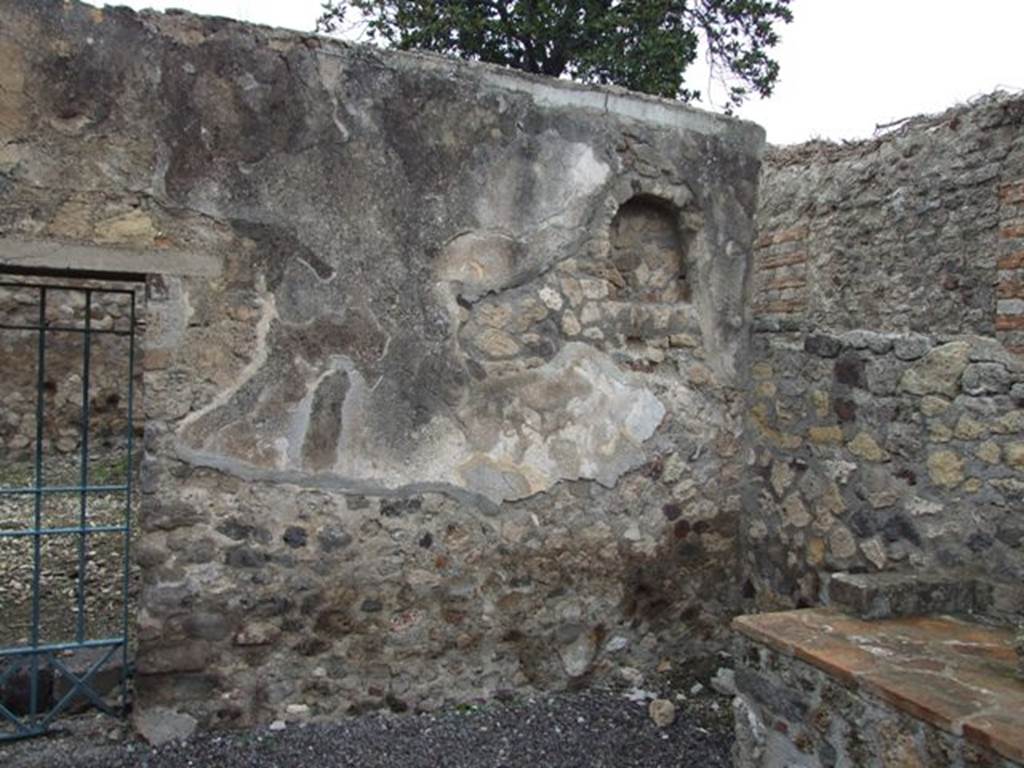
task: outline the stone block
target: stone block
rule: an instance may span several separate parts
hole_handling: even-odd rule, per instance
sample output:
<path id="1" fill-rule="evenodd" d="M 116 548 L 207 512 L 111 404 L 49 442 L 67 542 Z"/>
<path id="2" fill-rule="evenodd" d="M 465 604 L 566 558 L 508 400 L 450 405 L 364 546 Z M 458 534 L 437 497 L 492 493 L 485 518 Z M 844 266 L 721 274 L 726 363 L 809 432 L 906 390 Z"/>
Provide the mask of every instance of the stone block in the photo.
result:
<path id="1" fill-rule="evenodd" d="M 876 354 L 881 355 L 889 352 L 893 349 L 895 337 L 891 334 L 879 333 L 862 329 L 845 332 L 840 337 L 841 342 L 855 349 L 867 349 Z"/>
<path id="2" fill-rule="evenodd" d="M 916 360 L 926 355 L 933 345 L 930 338 L 922 335 L 913 334 L 911 335 L 897 337 L 894 341 L 894 353 L 897 358 L 907 361 Z"/>
<path id="3" fill-rule="evenodd" d="M 190 737 L 194 732 L 198 724 L 197 720 L 189 714 L 179 712 L 170 708 L 157 706 L 144 709 L 136 713 L 133 718 L 133 723 L 137 731 L 151 746 L 158 747 L 177 741 L 182 741 Z"/>
<path id="4" fill-rule="evenodd" d="M 971 395 L 983 395 L 1002 394 L 1009 391 L 1011 384 L 1011 378 L 1010 373 L 1005 366 L 999 363 L 982 363 L 971 363 L 963 370 L 961 386 L 964 392 Z"/>
<path id="5" fill-rule="evenodd" d="M 861 618 L 874 619 L 949 613 L 972 614 L 985 607 L 979 600 L 974 577 L 961 574 L 925 573 L 900 573 L 887 572 L 872 574 L 835 573 L 830 576 L 825 587 L 828 602 Z"/>
<path id="6" fill-rule="evenodd" d="M 208 519 L 208 515 L 189 504 L 172 500 L 162 501 L 154 498 L 146 501 L 140 511 L 140 526 L 145 530 L 172 530 L 183 527 L 192 526 Z"/>
<path id="7" fill-rule="evenodd" d="M 944 344 L 931 350 L 922 358 L 913 364 L 902 376 L 900 382 L 901 390 L 912 394 L 923 395 L 933 394 L 954 397 L 958 394 L 960 387 L 960 378 L 968 364 L 970 347 L 966 342 L 958 341 Z"/>
<path id="8" fill-rule="evenodd" d="M 834 358 L 838 356 L 843 347 L 842 341 L 838 338 L 831 336 L 820 334 L 814 334 L 806 337 L 804 341 L 804 350 L 810 354 L 826 358 Z"/>
<path id="9" fill-rule="evenodd" d="M 939 450 L 928 454 L 927 464 L 929 475 L 933 483 L 940 487 L 951 488 L 960 484 L 964 478 L 964 461 L 956 452 L 948 450 Z M 934 431 L 931 438 L 935 439 Z"/>

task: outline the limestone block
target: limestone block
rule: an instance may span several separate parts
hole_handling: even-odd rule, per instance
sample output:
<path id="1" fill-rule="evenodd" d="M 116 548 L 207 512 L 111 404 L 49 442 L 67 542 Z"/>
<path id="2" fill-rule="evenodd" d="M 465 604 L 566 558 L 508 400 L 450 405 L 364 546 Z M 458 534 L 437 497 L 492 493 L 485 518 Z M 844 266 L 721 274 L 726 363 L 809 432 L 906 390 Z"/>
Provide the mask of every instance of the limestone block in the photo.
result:
<path id="1" fill-rule="evenodd" d="M 940 450 L 929 454 L 927 464 L 930 477 L 933 483 L 942 487 L 951 488 L 960 484 L 964 478 L 964 463 L 962 459 L 957 453 L 947 450 Z"/>
<path id="2" fill-rule="evenodd" d="M 900 390 L 919 395 L 937 394 L 955 398 L 960 388 L 960 378 L 968 364 L 970 351 L 969 343 L 957 341 L 945 344 L 933 349 L 904 373 L 900 381 Z"/>

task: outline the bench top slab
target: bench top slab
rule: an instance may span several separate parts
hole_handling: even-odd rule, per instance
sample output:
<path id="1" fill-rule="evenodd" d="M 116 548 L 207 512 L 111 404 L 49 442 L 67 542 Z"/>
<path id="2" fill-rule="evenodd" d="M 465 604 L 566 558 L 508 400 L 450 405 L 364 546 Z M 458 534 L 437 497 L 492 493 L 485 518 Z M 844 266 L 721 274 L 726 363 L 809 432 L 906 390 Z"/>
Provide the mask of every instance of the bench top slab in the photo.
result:
<path id="1" fill-rule="evenodd" d="M 867 621 L 828 609 L 801 610 L 740 616 L 733 620 L 733 629 L 759 643 L 817 667 L 851 688 L 860 689 L 919 719 L 988 748 L 1013 761 L 1024 763 L 1024 682 L 1015 677 L 1016 661 L 1012 630 L 982 626 L 948 616 L 906 617 Z"/>

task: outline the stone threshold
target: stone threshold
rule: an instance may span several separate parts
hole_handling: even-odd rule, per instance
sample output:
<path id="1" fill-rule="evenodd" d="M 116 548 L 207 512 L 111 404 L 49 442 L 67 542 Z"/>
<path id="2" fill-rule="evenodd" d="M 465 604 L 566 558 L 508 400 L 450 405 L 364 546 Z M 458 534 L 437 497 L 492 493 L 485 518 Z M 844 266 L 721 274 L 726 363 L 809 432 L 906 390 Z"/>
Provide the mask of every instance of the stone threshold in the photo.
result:
<path id="1" fill-rule="evenodd" d="M 1012 630 L 981 626 L 948 616 L 894 618 L 866 621 L 827 608 L 738 616 L 732 624 L 734 630 L 756 642 L 818 668 L 847 687 L 868 694 L 926 723 L 989 749 L 1010 760 L 1024 764 L 1024 681 L 1015 678 L 1016 660 Z"/>

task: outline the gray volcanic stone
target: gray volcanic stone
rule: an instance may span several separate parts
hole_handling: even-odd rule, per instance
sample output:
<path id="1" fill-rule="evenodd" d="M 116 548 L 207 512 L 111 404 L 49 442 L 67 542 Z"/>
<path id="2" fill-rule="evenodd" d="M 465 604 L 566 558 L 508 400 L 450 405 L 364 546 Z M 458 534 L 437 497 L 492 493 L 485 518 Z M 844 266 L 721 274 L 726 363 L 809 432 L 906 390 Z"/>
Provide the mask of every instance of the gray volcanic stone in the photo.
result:
<path id="1" fill-rule="evenodd" d="M 808 353 L 827 358 L 833 358 L 837 356 L 842 349 L 843 345 L 842 341 L 834 337 L 817 334 L 806 337 L 804 344 L 804 348 Z"/>
<path id="2" fill-rule="evenodd" d="M 845 332 L 840 338 L 843 343 L 856 349 L 868 349 L 877 354 L 884 354 L 893 349 L 894 339 L 899 337 L 889 334 L 878 333 L 860 329 Z"/>
<path id="3" fill-rule="evenodd" d="M 972 363 L 963 370 L 962 389 L 969 395 L 981 395 L 1002 394 L 1009 390 L 1011 383 L 1010 373 L 1005 366 L 999 363 Z"/>
<path id="4" fill-rule="evenodd" d="M 172 742 L 183 741 L 193 735 L 198 722 L 190 716 L 165 707 L 152 707 L 136 715 L 132 721 L 138 733 L 152 746 L 159 747 Z"/>
<path id="5" fill-rule="evenodd" d="M 902 360 L 915 360 L 924 356 L 932 346 L 932 342 L 928 337 L 920 335 L 909 335 L 897 338 L 894 342 L 894 353 L 896 357 Z"/>

